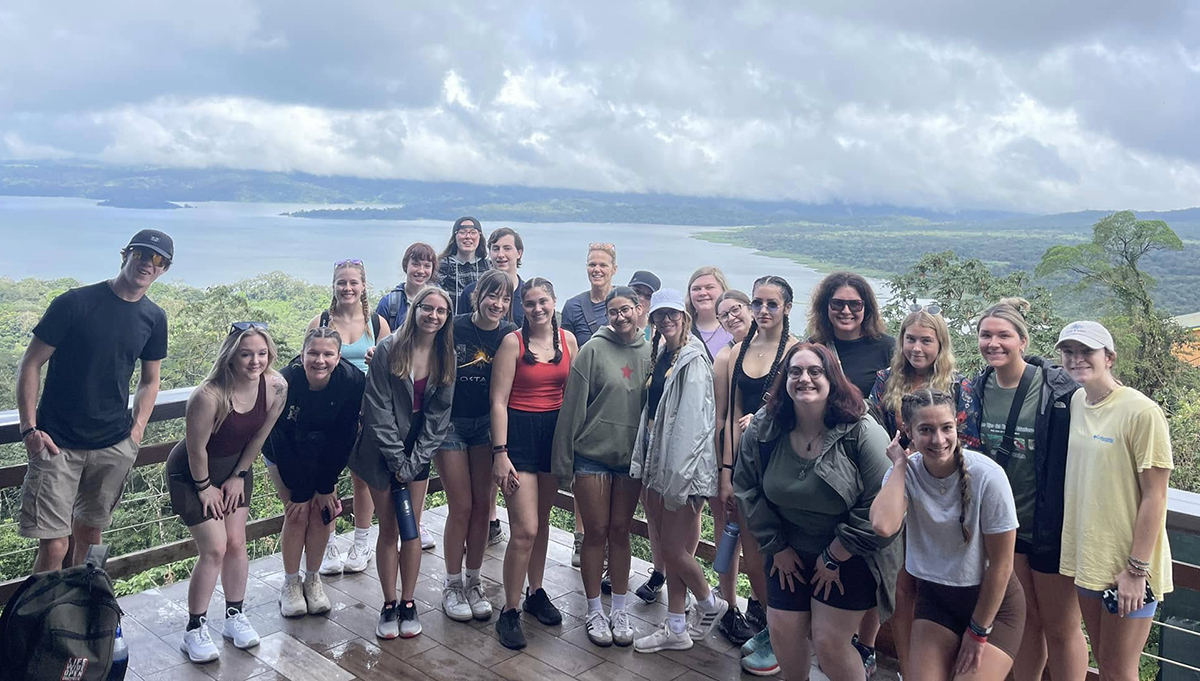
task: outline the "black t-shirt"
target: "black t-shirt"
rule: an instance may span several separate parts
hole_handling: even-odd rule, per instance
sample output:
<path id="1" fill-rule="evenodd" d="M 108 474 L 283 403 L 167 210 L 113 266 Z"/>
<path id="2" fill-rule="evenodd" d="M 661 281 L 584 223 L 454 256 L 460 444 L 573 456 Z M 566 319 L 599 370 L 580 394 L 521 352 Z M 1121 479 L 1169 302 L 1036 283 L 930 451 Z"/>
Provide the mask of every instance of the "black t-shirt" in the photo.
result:
<path id="1" fill-rule="evenodd" d="M 665 383 L 671 363 L 672 353 L 664 350 L 656 362 L 651 375 L 648 391 L 648 418 L 652 420 L 656 418 L 656 414 L 665 388 Z"/>
<path id="2" fill-rule="evenodd" d="M 37 418 L 38 426 L 49 434 L 58 445 L 76 449 L 100 449 L 119 443 L 129 435 L 133 421 L 128 406 L 131 379 L 136 361 L 158 361 L 167 356 L 167 320 L 164 311 L 145 295 L 135 303 L 119 298 L 105 281 L 70 290 L 55 298 L 32 332 L 37 338 L 56 349 L 50 358 Z"/>
<path id="3" fill-rule="evenodd" d="M 876 372 L 889 366 L 895 349 L 895 338 L 885 334 L 873 339 L 867 336 L 851 341 L 834 340 L 834 345 L 837 351 L 843 370 L 850 382 L 857 386 L 865 398 L 870 395 L 876 376 Z"/>
<path id="4" fill-rule="evenodd" d="M 504 337 L 517 328 L 513 323 L 503 322 L 494 330 L 482 330 L 472 323 L 470 314 L 455 315 L 453 331 L 457 366 L 457 378 L 451 414 L 455 418 L 463 417 L 474 418 L 488 415 L 490 411 L 490 382 L 493 359 Z"/>

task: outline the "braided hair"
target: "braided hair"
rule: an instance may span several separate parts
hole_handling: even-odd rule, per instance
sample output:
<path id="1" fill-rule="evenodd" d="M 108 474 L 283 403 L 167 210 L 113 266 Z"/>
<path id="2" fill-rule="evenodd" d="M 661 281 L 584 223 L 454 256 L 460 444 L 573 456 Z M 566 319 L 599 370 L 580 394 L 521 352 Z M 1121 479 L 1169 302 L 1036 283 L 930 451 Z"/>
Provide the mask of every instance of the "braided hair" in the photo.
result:
<path id="1" fill-rule="evenodd" d="M 686 309 L 680 312 L 681 333 L 679 345 L 672 353 L 667 373 L 668 376 L 679 357 L 681 350 L 689 341 L 692 325 L 692 316 Z M 662 333 L 656 328 L 651 341 L 652 353 L 647 374 L 646 385 L 649 387 L 658 358 L 660 344 L 665 347 L 665 343 L 662 339 Z"/>
<path id="2" fill-rule="evenodd" d="M 344 269 L 353 269 L 357 270 L 361 278 L 363 290 L 360 296 L 360 302 L 363 314 L 364 322 L 368 330 L 372 328 L 370 306 L 368 301 L 367 282 L 367 277 L 363 262 L 346 261 L 335 266 L 333 277 L 335 285 L 336 284 L 338 272 Z M 333 324 L 333 320 L 336 310 L 338 302 L 338 297 L 335 288 L 328 311 L 331 327 Z"/>
<path id="3" fill-rule="evenodd" d="M 520 299 L 522 306 L 525 297 L 532 289 L 539 288 L 545 290 L 552 300 L 557 301 L 553 285 L 549 280 L 541 277 L 534 277 L 525 281 L 520 290 Z M 530 328 L 530 315 L 526 314 L 523 318 L 521 332 L 521 336 L 525 346 L 525 351 L 522 358 L 527 364 L 536 364 L 537 360 L 529 344 Z M 563 359 L 563 353 L 560 343 L 560 336 L 557 315 L 552 312 L 551 317 L 552 340 L 555 354 L 550 363 L 557 364 Z"/>
<path id="4" fill-rule="evenodd" d="M 956 408 L 955 396 L 947 392 L 926 387 L 904 396 L 902 400 L 902 415 L 904 422 L 910 426 L 915 423 L 919 410 L 930 407 L 947 406 L 953 415 Z M 970 543 L 972 533 L 966 521 L 967 509 L 971 503 L 970 483 L 971 479 L 969 470 L 965 463 L 961 440 L 956 438 L 953 455 L 956 467 L 960 474 L 959 484 L 961 503 L 959 520 L 964 543 Z"/>
<path id="5" fill-rule="evenodd" d="M 753 319 L 746 337 L 742 341 L 740 350 L 734 366 L 733 377 L 730 388 L 730 404 L 731 411 L 737 389 L 738 375 L 745 376 L 743 369 L 743 361 L 752 340 L 758 329 L 757 319 Z M 783 311 L 783 327 L 776 353 L 766 378 L 765 385 L 769 388 L 774 382 L 790 337 L 790 322 L 787 314 Z M 784 308 L 793 301 L 793 291 L 791 285 L 783 278 L 772 274 L 758 278 L 754 283 L 752 291 L 756 291 L 760 286 L 771 285 L 779 288 L 783 294 Z M 770 397 L 769 393 L 764 393 L 763 397 L 764 401 Z"/>

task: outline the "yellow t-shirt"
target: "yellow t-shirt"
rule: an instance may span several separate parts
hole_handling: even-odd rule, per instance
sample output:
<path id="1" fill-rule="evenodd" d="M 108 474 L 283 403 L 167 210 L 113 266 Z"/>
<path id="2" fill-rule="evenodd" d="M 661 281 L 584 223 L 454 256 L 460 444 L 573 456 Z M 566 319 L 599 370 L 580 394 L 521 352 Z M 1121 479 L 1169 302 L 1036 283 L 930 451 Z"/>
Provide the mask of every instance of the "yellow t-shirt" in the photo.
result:
<path id="1" fill-rule="evenodd" d="M 1076 586 L 1097 591 L 1109 588 L 1126 565 L 1131 551 L 1136 516 L 1141 498 L 1137 474 L 1149 468 L 1174 469 L 1167 421 L 1159 405 L 1135 389 L 1121 386 L 1098 404 L 1088 405 L 1082 388 L 1074 393 L 1070 407 L 1071 419 L 1064 498 L 1065 502 L 1060 573 L 1074 577 Z M 1170 552 L 1164 518 L 1150 559 L 1150 586 L 1158 599 L 1173 590 Z"/>

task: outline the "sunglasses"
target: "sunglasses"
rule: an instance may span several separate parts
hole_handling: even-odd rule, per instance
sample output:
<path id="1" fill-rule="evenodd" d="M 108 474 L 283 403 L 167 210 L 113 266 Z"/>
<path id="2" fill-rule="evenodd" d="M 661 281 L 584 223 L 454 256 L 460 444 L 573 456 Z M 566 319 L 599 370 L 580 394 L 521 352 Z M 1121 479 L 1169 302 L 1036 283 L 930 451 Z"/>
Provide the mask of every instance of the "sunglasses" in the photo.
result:
<path id="1" fill-rule="evenodd" d="M 681 311 L 673 309 L 667 309 L 665 310 L 658 310 L 651 314 L 651 322 L 655 324 L 661 324 L 664 320 L 669 319 L 676 322 L 682 315 Z"/>
<path id="2" fill-rule="evenodd" d="M 146 249 L 134 248 L 129 251 L 129 257 L 138 260 L 147 261 L 156 267 L 165 267 L 169 265 L 171 261 L 160 253 Z"/>
<path id="3" fill-rule="evenodd" d="M 750 305 L 751 308 L 755 314 L 760 313 L 764 308 L 772 315 L 778 312 L 783 307 L 776 301 L 770 301 L 765 303 L 760 300 L 753 300 Z"/>
<path id="4" fill-rule="evenodd" d="M 358 259 L 348 259 L 335 262 L 335 268 L 339 268 L 347 264 L 354 265 L 362 266 L 364 264 L 362 260 Z"/>
<path id="5" fill-rule="evenodd" d="M 248 321 L 232 322 L 229 334 L 231 335 L 248 331 L 252 329 L 268 330 L 268 325 L 266 322 Z"/>
<path id="6" fill-rule="evenodd" d="M 829 302 L 829 306 L 833 311 L 840 312 L 847 308 L 854 312 L 861 312 L 864 308 L 864 301 L 860 299 L 850 300 L 832 298 Z"/>
<path id="7" fill-rule="evenodd" d="M 909 314 L 922 311 L 934 316 L 938 315 L 942 312 L 942 308 L 937 304 L 935 303 L 923 306 L 918 303 L 913 303 L 908 309 Z"/>

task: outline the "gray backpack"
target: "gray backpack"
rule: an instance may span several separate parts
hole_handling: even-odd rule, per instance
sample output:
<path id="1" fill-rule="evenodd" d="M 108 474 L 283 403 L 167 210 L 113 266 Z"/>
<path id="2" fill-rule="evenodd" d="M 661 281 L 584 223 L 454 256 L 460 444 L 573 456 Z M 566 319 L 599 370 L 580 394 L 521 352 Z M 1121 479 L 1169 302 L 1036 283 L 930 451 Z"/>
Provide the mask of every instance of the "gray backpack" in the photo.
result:
<path id="1" fill-rule="evenodd" d="M 121 614 L 110 579 L 102 567 L 104 558 L 94 559 L 90 553 L 87 564 L 61 570 L 35 574 L 26 579 L 8 601 L 0 618 L 0 681 L 105 681 L 110 671 L 115 633 Z"/>

